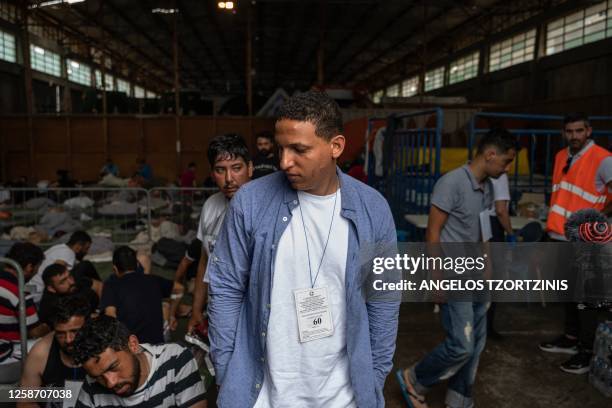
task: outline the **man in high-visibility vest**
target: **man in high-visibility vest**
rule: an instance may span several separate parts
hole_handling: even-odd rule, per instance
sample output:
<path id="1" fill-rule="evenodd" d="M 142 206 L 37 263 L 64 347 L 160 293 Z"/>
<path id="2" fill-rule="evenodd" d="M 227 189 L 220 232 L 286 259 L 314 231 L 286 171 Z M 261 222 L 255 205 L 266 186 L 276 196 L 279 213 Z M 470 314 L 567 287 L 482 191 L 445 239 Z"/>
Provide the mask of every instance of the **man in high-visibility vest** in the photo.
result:
<path id="1" fill-rule="evenodd" d="M 581 112 L 565 116 L 563 134 L 569 146 L 556 153 L 553 174 L 551 200 L 546 229 L 548 241 L 557 242 L 567 242 L 564 231 L 565 223 L 572 213 L 585 208 L 592 208 L 609 215 L 612 211 L 612 155 L 609 150 L 596 145 L 591 138 L 592 130 L 586 115 Z M 566 303 L 565 333 L 553 341 L 540 343 L 540 349 L 549 352 L 570 354 L 574 356 L 559 366 L 563 371 L 575 374 L 583 374 L 588 372 L 595 327 L 587 328 L 588 324 L 575 303 Z M 571 257 L 564 248 L 562 252 Z"/>

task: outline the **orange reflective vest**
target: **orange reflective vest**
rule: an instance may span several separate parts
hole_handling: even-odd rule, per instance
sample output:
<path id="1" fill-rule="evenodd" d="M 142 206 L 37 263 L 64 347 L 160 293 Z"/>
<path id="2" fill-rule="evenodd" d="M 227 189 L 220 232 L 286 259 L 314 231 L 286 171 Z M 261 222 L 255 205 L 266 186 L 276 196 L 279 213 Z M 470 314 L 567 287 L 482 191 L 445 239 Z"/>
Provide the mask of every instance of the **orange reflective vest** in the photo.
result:
<path id="1" fill-rule="evenodd" d="M 578 159 L 573 162 L 567 174 L 563 174 L 562 170 L 565 166 L 568 158 L 568 149 L 564 148 L 556 154 L 554 165 L 552 193 L 547 223 L 547 230 L 564 236 L 564 226 L 567 219 L 572 213 L 584 208 L 593 208 L 601 211 L 612 197 L 606 187 L 602 193 L 597 191 L 595 182 L 598 169 L 603 160 L 612 155 L 609 151 L 593 143 Z"/>

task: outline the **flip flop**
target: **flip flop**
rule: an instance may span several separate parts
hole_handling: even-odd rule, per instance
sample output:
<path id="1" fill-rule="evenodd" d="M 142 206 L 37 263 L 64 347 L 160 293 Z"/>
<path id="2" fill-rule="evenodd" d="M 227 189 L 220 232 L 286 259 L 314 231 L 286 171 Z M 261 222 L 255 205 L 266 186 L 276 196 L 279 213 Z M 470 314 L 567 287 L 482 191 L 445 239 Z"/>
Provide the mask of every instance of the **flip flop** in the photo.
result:
<path id="1" fill-rule="evenodd" d="M 412 398 L 421 404 L 425 404 L 425 400 L 409 391 L 403 377 L 403 369 L 398 369 L 395 374 L 398 381 L 401 387 L 401 391 L 404 399 L 407 404 L 408 408 L 415 408 L 415 407 L 412 401 Z"/>

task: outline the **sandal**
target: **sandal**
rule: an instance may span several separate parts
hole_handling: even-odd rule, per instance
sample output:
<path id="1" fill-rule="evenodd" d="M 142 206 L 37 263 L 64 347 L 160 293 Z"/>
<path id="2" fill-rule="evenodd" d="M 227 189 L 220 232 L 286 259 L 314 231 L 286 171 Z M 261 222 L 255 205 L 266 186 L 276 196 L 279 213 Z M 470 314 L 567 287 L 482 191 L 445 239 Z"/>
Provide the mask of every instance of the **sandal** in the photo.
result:
<path id="1" fill-rule="evenodd" d="M 408 387 L 404 379 L 404 373 L 402 369 L 398 369 L 396 372 L 396 377 L 401 387 L 402 394 L 409 408 L 418 408 L 420 407 L 424 408 L 428 407 L 426 403 L 424 398 L 408 390 Z M 419 407 L 415 406 L 415 402 L 419 404 Z"/>

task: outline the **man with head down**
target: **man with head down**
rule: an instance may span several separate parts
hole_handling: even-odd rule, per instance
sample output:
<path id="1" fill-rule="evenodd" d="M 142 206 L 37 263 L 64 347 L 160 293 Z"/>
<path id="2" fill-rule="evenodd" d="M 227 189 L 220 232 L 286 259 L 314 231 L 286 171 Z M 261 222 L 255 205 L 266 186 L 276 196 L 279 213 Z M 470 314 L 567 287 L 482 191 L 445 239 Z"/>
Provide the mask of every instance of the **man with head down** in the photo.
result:
<path id="1" fill-rule="evenodd" d="M 211 353 L 220 389 L 218 405 L 224 407 L 318 406 L 323 407 L 383 407 L 384 402 L 382 391 L 386 376 L 391 369 L 397 329 L 399 300 L 364 296 L 360 253 L 373 244 L 386 244 L 396 249 L 396 231 L 388 204 L 378 192 L 341 172 L 336 164 L 346 145 L 339 106 L 323 92 L 310 91 L 292 97 L 280 107 L 275 126 L 275 137 L 279 150 L 281 171 L 248 183 L 237 192 L 231 203 L 209 264 L 211 302 L 209 306 Z"/>

